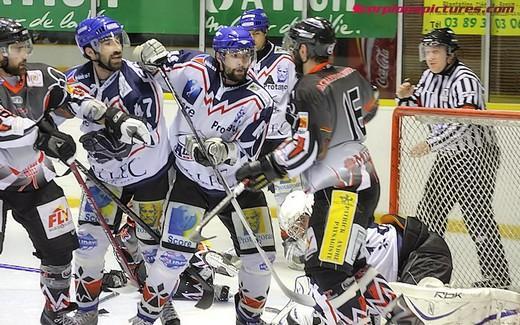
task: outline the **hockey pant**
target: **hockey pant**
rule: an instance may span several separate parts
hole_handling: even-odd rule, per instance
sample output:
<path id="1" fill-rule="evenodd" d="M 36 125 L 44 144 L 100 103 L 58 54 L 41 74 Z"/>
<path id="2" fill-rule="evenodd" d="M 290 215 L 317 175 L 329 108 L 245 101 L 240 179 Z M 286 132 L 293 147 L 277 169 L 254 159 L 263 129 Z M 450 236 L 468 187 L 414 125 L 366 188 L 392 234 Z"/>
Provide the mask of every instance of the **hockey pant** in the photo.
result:
<path id="1" fill-rule="evenodd" d="M 25 228 L 36 250 L 34 255 L 41 260 L 40 286 L 45 298 L 45 308 L 53 313 L 67 308 L 70 302 L 69 295 L 72 253 L 78 246 L 78 240 L 75 232 L 75 228 L 70 210 L 62 189 L 53 181 L 34 191 L 22 192 L 14 192 L 0 191 L 0 204 L 2 208 L 2 220 L 4 220 L 8 210 L 12 211 L 13 218 Z"/>

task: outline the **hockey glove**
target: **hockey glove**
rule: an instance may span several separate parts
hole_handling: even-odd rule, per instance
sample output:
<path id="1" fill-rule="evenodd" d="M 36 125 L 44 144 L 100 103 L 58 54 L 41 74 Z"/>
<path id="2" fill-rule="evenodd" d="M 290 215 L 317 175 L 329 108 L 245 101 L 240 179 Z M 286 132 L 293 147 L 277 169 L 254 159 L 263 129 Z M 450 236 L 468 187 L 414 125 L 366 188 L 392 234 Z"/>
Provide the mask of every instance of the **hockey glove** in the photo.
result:
<path id="1" fill-rule="evenodd" d="M 179 51 L 173 51 L 169 52 L 160 42 L 155 39 L 151 39 L 146 42 L 136 47 L 133 53 L 134 58 L 142 68 L 149 72 L 153 74 L 157 71 L 158 67 L 167 62 L 174 63 L 178 61 L 179 57 Z"/>
<path id="2" fill-rule="evenodd" d="M 127 157 L 131 150 L 132 146 L 121 142 L 112 137 L 104 128 L 102 130 L 90 132 L 82 136 L 79 140 L 83 147 L 88 153 L 92 157 L 99 163 L 103 164 L 104 163 L 114 159 L 121 161 L 123 158 Z"/>
<path id="3" fill-rule="evenodd" d="M 193 136 L 188 136 L 186 140 L 186 147 L 188 151 L 197 163 L 207 167 L 213 164 L 218 165 L 225 163 L 233 166 L 237 158 L 237 145 L 232 142 L 225 142 L 219 138 L 210 138 L 204 141 L 204 146 L 209 157 L 206 156 Z"/>
<path id="4" fill-rule="evenodd" d="M 107 109 L 105 116 L 105 124 L 108 131 L 111 135 L 120 141 L 127 144 L 138 144 L 151 145 L 151 136 L 147 127 L 143 122 L 113 107 Z"/>
<path id="5" fill-rule="evenodd" d="M 238 169 L 235 175 L 238 181 L 249 180 L 247 189 L 257 191 L 268 185 L 275 180 L 284 177 L 286 173 L 274 160 L 271 154 L 270 154 L 255 161 L 248 162 Z"/>
<path id="6" fill-rule="evenodd" d="M 69 135 L 58 130 L 50 117 L 44 116 L 37 124 L 39 130 L 37 139 L 34 145 L 35 149 L 43 151 L 47 156 L 59 159 L 67 164 L 69 164 L 73 162 L 75 158 L 76 146 L 74 139 Z"/>

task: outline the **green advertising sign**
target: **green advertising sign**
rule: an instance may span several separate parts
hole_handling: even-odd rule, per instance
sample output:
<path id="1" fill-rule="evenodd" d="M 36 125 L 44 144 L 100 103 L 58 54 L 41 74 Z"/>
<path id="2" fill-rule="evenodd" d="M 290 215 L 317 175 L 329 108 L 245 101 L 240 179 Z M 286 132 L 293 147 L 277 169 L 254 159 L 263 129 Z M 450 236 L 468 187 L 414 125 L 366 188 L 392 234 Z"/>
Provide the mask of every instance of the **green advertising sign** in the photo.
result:
<path id="1" fill-rule="evenodd" d="M 397 0 L 308 0 L 307 16 L 322 16 L 330 20 L 335 29 L 337 36 L 341 38 L 354 37 L 369 37 L 390 38 L 395 37 L 397 29 L 397 14 L 376 15 L 372 14 L 354 13 L 355 5 L 366 7 L 376 6 L 383 7 L 397 5 Z M 242 11 L 255 8 L 262 8 L 266 11 L 271 24 L 269 34 L 275 36 L 282 36 L 294 22 L 301 19 L 303 8 L 303 0 L 206 0 L 206 29 L 209 34 L 214 34 L 220 25 L 230 25 L 236 22 Z"/>
<path id="2" fill-rule="evenodd" d="M 78 23 L 89 16 L 90 0 L 44 0 L 3 0 L 0 4 L 0 14 L 4 16 L 16 19 L 29 29 L 34 30 L 65 31 L 73 31 L 76 27 Z"/>
<path id="3" fill-rule="evenodd" d="M 107 15 L 121 22 L 125 27 L 125 31 L 129 33 L 149 33 L 174 34 L 197 35 L 199 32 L 199 22 L 200 0 L 145 0 L 118 0 L 117 7 L 110 7 L 101 3 L 100 10 Z"/>
<path id="4" fill-rule="evenodd" d="M 149 33 L 197 35 L 199 31 L 199 22 L 200 0 L 98 0 L 98 14 L 105 14 L 114 18 L 121 22 L 128 33 Z M 307 16 L 319 16 L 327 18 L 332 22 L 338 37 L 394 37 L 397 29 L 397 14 L 372 14 L 354 13 L 355 5 L 365 7 L 376 6 L 380 7 L 397 5 L 397 0 L 308 0 Z M 17 19 L 30 29 L 56 31 L 73 31 L 79 22 L 89 16 L 90 0 L 0 0 L 0 15 Z M 212 35 L 221 25 L 233 25 L 245 9 L 262 8 L 267 12 L 271 23 L 269 35 L 282 36 L 293 23 L 301 18 L 303 10 L 303 0 L 206 0 L 206 32 Z"/>
<path id="5" fill-rule="evenodd" d="M 125 26 L 125 30 L 130 33 L 198 34 L 200 0 L 194 0 L 102 0 L 98 2 L 97 14 L 105 14 L 119 21 Z M 66 31 L 74 31 L 78 23 L 90 16 L 90 0 L 0 0 L 0 15 L 17 19 L 31 30 Z"/>

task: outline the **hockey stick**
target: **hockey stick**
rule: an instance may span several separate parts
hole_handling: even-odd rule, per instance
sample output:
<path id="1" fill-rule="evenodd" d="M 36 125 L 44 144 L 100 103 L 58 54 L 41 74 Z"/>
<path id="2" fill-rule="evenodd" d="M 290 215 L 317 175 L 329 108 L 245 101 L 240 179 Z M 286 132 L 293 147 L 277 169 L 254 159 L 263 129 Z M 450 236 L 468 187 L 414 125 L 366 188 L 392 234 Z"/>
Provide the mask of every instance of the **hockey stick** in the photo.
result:
<path id="1" fill-rule="evenodd" d="M 245 189 L 247 181 L 243 181 L 236 186 L 233 190 L 232 193 L 228 194 L 225 198 L 210 211 L 203 216 L 202 220 L 195 230 L 190 236 L 190 240 L 197 242 L 199 242 L 213 238 L 214 237 L 208 237 L 210 238 L 203 237 L 201 233 L 203 228 L 219 213 L 228 205 L 231 200 L 239 196 Z"/>
<path id="2" fill-rule="evenodd" d="M 297 293 L 291 290 L 284 285 L 265 252 L 260 246 L 251 228 L 248 223 L 240 206 L 232 191 L 220 171 L 214 163 L 212 156 L 208 154 L 203 142 L 197 132 L 182 100 L 179 99 L 175 90 L 171 84 L 167 76 L 163 65 L 160 69 L 161 75 L 179 106 L 181 112 L 192 132 L 200 149 L 210 162 L 218 181 L 223 187 L 227 195 L 231 197 L 230 201 L 234 208 L 240 220 L 266 265 L 271 271 L 273 277 L 284 294 L 289 298 L 300 304 L 312 307 L 315 305 L 314 299 L 310 296 Z"/>
<path id="3" fill-rule="evenodd" d="M 292 309 L 292 308 L 296 306 L 296 304 L 294 301 L 290 300 L 282 309 L 280 309 L 268 306 L 265 307 L 265 311 L 271 313 L 276 314 L 274 318 L 269 322 L 269 324 L 274 325 L 279 325 L 284 318 L 289 314 Z"/>
<path id="4" fill-rule="evenodd" d="M 203 291 L 202 296 L 199 300 L 195 305 L 198 308 L 203 309 L 207 309 L 211 307 L 214 301 L 214 290 L 213 286 L 206 282 L 206 280 L 202 278 L 198 272 L 191 267 L 187 267 L 185 271 L 192 277 L 200 283 L 202 287 Z"/>
<path id="5" fill-rule="evenodd" d="M 35 268 L 22 266 L 14 265 L 10 264 L 0 263 L 0 268 L 12 270 L 22 271 L 36 273 L 40 273 L 40 269 L 39 268 Z"/>
<path id="6" fill-rule="evenodd" d="M 116 203 L 119 209 L 120 209 L 131 218 L 140 226 L 158 243 L 160 242 L 160 236 L 147 224 L 132 210 L 126 205 L 122 203 L 118 196 L 117 196 L 102 182 L 94 176 L 90 170 L 86 168 L 83 164 L 76 159 L 74 163 L 81 172 L 92 182 L 105 194 L 110 197 L 111 200 Z"/>
<path id="7" fill-rule="evenodd" d="M 101 227 L 105 233 L 113 248 L 116 258 L 121 266 L 123 270 L 129 278 L 131 284 L 138 288 L 140 287 L 139 282 L 135 273 L 131 269 L 125 256 L 121 248 L 115 239 L 111 231 L 109 226 L 104 218 L 102 213 L 99 208 L 91 192 L 82 177 L 76 165 L 76 161 L 68 165 L 77 181 L 80 186 L 83 190 L 86 196 L 88 201 L 94 210 L 97 216 L 98 221 Z"/>

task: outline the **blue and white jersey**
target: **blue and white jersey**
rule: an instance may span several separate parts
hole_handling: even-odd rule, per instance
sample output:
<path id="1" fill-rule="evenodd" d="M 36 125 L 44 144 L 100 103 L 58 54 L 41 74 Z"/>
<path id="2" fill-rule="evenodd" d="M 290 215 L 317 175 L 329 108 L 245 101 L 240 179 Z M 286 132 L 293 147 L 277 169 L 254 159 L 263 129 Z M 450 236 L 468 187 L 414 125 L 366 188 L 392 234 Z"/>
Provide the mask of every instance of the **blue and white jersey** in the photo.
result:
<path id="1" fill-rule="evenodd" d="M 153 176 L 167 164 L 170 151 L 167 135 L 167 129 L 163 111 L 163 93 L 161 88 L 149 73 L 143 71 L 136 63 L 124 60 L 121 69 L 113 74 L 105 81 L 101 82 L 94 71 L 92 61 L 76 67 L 66 72 L 69 88 L 73 88 L 73 92 L 85 92 L 103 102 L 109 107 L 115 107 L 133 116 L 140 118 L 145 121 L 152 137 L 152 146 L 147 146 L 135 144 L 129 152 L 128 156 L 120 160 L 115 159 L 102 163 L 95 160 L 93 156 L 88 155 L 90 165 L 98 178 L 107 183 L 117 186 L 124 186 L 133 184 Z M 104 126 L 84 120 L 81 129 L 85 133 L 103 128 Z"/>
<path id="2" fill-rule="evenodd" d="M 286 120 L 286 113 L 291 91 L 296 83 L 297 79 L 296 75 L 295 66 L 290 55 L 279 47 L 275 46 L 270 42 L 267 42 L 265 48 L 259 52 L 266 52 L 261 58 L 257 58 L 257 61 L 252 64 L 249 70 L 249 74 L 256 79 L 268 92 L 272 97 L 275 103 L 271 119 L 267 136 L 268 139 L 283 139 L 292 136 L 291 127 Z"/>
<path id="3" fill-rule="evenodd" d="M 230 87 L 224 85 L 217 67 L 219 63 L 212 56 L 205 54 L 191 55 L 185 52 L 176 63 L 168 63 L 166 67 L 168 77 L 192 121 L 198 135 L 203 139 L 218 137 L 227 142 L 234 142 L 238 147 L 236 161 L 233 165 L 222 164 L 217 167 L 230 186 L 236 184 L 235 173 L 246 161 L 257 159 L 266 135 L 273 104 L 272 98 L 262 86 L 255 80 L 249 78 L 242 84 Z M 223 186 L 219 184 L 212 168 L 197 163 L 186 149 L 186 138 L 193 134 L 183 115 L 178 112 L 169 130 L 169 136 L 172 148 L 176 158 L 177 170 L 206 189 L 223 191 Z M 162 79 L 159 74 L 158 80 Z"/>

